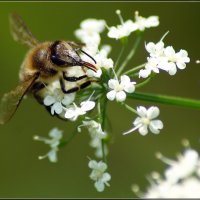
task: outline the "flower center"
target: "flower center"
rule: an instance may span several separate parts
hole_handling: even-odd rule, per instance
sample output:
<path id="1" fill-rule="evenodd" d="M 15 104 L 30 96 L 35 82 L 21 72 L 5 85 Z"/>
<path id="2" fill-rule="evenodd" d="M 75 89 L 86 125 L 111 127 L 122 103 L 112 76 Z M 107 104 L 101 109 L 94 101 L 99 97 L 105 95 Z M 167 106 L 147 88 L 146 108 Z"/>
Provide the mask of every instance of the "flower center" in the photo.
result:
<path id="1" fill-rule="evenodd" d="M 118 92 L 122 91 L 123 90 L 123 86 L 120 84 L 119 84 L 115 87 L 115 91 Z"/>
<path id="2" fill-rule="evenodd" d="M 149 125 L 150 121 L 147 117 L 145 117 L 141 119 L 142 123 L 146 125 Z"/>

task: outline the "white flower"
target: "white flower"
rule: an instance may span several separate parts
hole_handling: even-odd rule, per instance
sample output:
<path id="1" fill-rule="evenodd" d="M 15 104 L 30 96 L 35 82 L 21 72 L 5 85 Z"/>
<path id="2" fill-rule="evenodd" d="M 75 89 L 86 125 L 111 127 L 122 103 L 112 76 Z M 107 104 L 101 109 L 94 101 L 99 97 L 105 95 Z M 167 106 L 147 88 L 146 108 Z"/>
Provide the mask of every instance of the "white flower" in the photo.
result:
<path id="1" fill-rule="evenodd" d="M 62 131 L 58 130 L 60 129 L 55 128 L 53 129 L 49 132 L 50 140 L 49 138 L 39 137 L 41 136 L 36 136 L 35 135 L 34 140 L 43 141 L 44 143 L 49 145 L 51 149 L 47 154 L 43 156 L 39 156 L 39 159 L 43 159 L 47 157 L 48 157 L 50 162 L 57 162 L 57 151 L 59 150 L 58 147 L 60 143 L 60 141 L 62 137 Z"/>
<path id="2" fill-rule="evenodd" d="M 155 27 L 159 25 L 159 20 L 158 16 L 151 16 L 147 18 L 145 18 L 141 16 L 139 16 L 139 12 L 137 10 L 135 13 L 135 22 L 136 30 L 144 31 L 145 29 L 146 28 Z"/>
<path id="3" fill-rule="evenodd" d="M 123 23 L 123 24 L 115 26 L 110 27 L 108 33 L 108 37 L 112 38 L 119 39 L 129 36 L 132 32 L 136 30 L 136 27 L 132 20 L 128 20 L 124 22 Z"/>
<path id="4" fill-rule="evenodd" d="M 187 177 L 196 171 L 196 170 L 199 166 L 199 158 L 198 154 L 195 150 L 191 149 L 187 149 L 184 153 L 183 155 L 179 155 L 177 161 L 172 160 L 161 157 L 160 159 L 167 164 L 171 166 L 165 171 L 165 176 L 168 181 L 174 183 L 178 182 L 178 181 Z"/>
<path id="5" fill-rule="evenodd" d="M 87 120 L 89 121 L 85 121 L 81 122 L 84 123 L 78 127 L 79 132 L 80 131 L 80 127 L 86 127 L 91 135 L 91 137 L 96 138 L 102 139 L 103 138 L 106 136 L 105 132 L 103 132 L 101 125 L 101 124 L 93 120 Z"/>
<path id="6" fill-rule="evenodd" d="M 43 102 L 45 106 L 51 106 L 51 114 L 54 115 L 54 113 L 58 114 L 58 115 L 62 113 L 64 109 L 64 105 L 65 107 L 67 106 L 73 102 L 75 98 L 75 93 L 68 94 L 64 94 L 61 89 L 58 81 L 54 81 L 52 84 L 48 85 L 47 89 L 47 93 L 45 95 Z"/>
<path id="7" fill-rule="evenodd" d="M 167 60 L 163 57 L 156 58 L 152 57 L 148 57 L 147 60 L 149 61 L 145 64 L 145 68 L 140 70 L 139 73 L 139 78 L 142 77 L 142 78 L 146 78 L 150 75 L 152 71 L 155 73 L 159 73 L 160 69 L 167 71 L 168 71 L 168 69 Z"/>
<path id="8" fill-rule="evenodd" d="M 189 59 L 187 51 L 183 50 L 180 50 L 177 54 L 175 51 L 172 46 L 169 46 L 165 48 L 164 53 L 165 55 L 168 59 L 169 70 L 169 74 L 172 75 L 176 74 L 177 70 L 177 68 L 181 69 L 185 69 L 186 66 L 187 65 L 185 64 L 190 62 L 190 57 Z"/>
<path id="9" fill-rule="evenodd" d="M 189 59 L 187 51 L 183 50 L 180 50 L 177 54 L 175 51 L 172 46 L 167 46 L 169 47 L 164 48 L 164 44 L 162 40 L 157 43 L 150 42 L 144 46 L 150 55 L 150 57 L 147 57 L 148 62 L 147 63 L 145 66 L 145 69 L 141 69 L 139 72 L 139 77 L 146 78 L 150 75 L 152 71 L 155 73 L 159 73 L 159 69 L 161 69 L 168 72 L 171 76 L 172 75 L 176 74 L 177 70 L 177 68 L 181 69 L 185 69 L 186 65 L 186 63 L 190 62 L 190 57 Z M 166 34 L 163 36 L 164 37 Z"/>
<path id="10" fill-rule="evenodd" d="M 81 29 L 85 30 L 89 32 L 93 32 L 100 33 L 104 31 L 105 27 L 105 20 L 89 19 L 85 19 L 87 20 L 82 21 L 80 25 Z"/>
<path id="11" fill-rule="evenodd" d="M 198 171 L 200 168 L 199 162 L 200 162 L 199 158 L 199 154 L 194 150 L 190 148 L 191 149 L 186 149 L 184 153 L 179 155 L 178 160 L 172 160 L 164 157 L 160 154 L 158 154 L 158 158 L 170 166 L 164 173 L 164 178 L 163 178 L 159 175 L 155 176 L 155 174 L 153 177 L 153 172 L 151 177 L 149 177 L 150 185 L 147 189 L 147 190 L 143 195 L 140 191 L 140 197 L 143 198 L 200 198 L 200 180 L 198 176 Z M 133 191 L 138 193 L 139 194 L 138 190 L 134 190 L 134 188 L 133 187 Z"/>
<path id="12" fill-rule="evenodd" d="M 137 28 L 135 24 L 132 20 L 128 20 L 124 22 L 122 17 L 121 14 L 120 10 L 117 10 L 116 13 L 119 16 L 121 23 L 120 25 L 109 27 L 108 36 L 108 37 L 112 38 L 119 39 L 129 36 L 132 32 L 136 30 Z"/>
<path id="13" fill-rule="evenodd" d="M 160 57 L 164 55 L 164 43 L 161 41 L 159 41 L 159 42 L 155 44 L 156 43 L 150 42 L 149 43 L 145 45 L 145 47 L 147 51 L 150 55 L 152 57 Z"/>
<path id="14" fill-rule="evenodd" d="M 91 110 L 95 107 L 95 103 L 94 101 L 90 101 L 89 100 L 81 102 L 80 107 L 78 107 L 75 103 L 71 106 L 66 109 L 65 118 L 69 119 L 73 121 L 75 121 L 78 117 L 78 116 L 86 114 L 86 112 Z"/>
<path id="15" fill-rule="evenodd" d="M 119 16 L 121 24 L 116 26 L 116 27 L 114 26 L 110 27 L 108 33 L 108 37 L 117 39 L 121 39 L 121 38 L 129 36 L 131 33 L 137 30 L 144 31 L 145 29 L 146 28 L 155 27 L 159 25 L 159 21 L 158 16 L 151 16 L 147 18 L 145 18 L 141 16 L 139 16 L 139 12 L 137 10 L 135 13 L 135 22 L 131 21 L 133 20 L 128 20 L 124 22 L 122 17 L 121 14 L 120 10 L 117 10 L 116 13 Z"/>
<path id="16" fill-rule="evenodd" d="M 160 133 L 160 129 L 164 128 L 163 127 L 163 124 L 161 120 L 155 120 L 155 118 L 157 118 L 160 112 L 158 107 L 153 106 L 148 109 L 142 106 L 138 106 L 140 107 L 137 107 L 137 115 L 138 113 L 139 117 L 137 117 L 133 123 L 134 127 L 128 131 L 123 134 L 128 134 L 138 129 L 139 133 L 144 136 L 145 135 L 148 133 L 148 127 L 152 133 L 156 134 Z"/>
<path id="17" fill-rule="evenodd" d="M 80 39 L 80 40 L 88 45 L 89 43 L 90 45 L 91 46 L 96 45 L 98 46 L 100 42 L 100 35 L 99 35 L 105 28 L 105 21 L 103 20 L 91 19 L 87 19 L 83 21 L 82 20 L 80 27 L 81 25 L 81 28 L 75 31 L 75 33 L 76 37 Z"/>
<path id="18" fill-rule="evenodd" d="M 95 181 L 94 185 L 98 192 L 103 192 L 106 184 L 106 186 L 110 186 L 109 185 L 108 181 L 110 181 L 111 177 L 109 173 L 105 172 L 107 168 L 107 164 L 102 161 L 96 162 L 98 161 L 92 160 L 90 160 L 88 165 L 92 170 L 91 175 L 90 173 L 90 178 L 94 181 Z"/>
<path id="19" fill-rule="evenodd" d="M 107 98 L 112 101 L 115 99 L 120 102 L 125 101 L 126 97 L 126 93 L 125 92 L 129 93 L 133 93 L 135 90 L 135 86 L 136 82 L 131 82 L 130 78 L 126 75 L 122 75 L 120 78 L 120 83 L 118 80 L 114 79 L 110 79 L 108 83 L 109 88 L 112 89 L 112 90 L 107 93 Z"/>
<path id="20" fill-rule="evenodd" d="M 78 131 L 81 132 L 81 127 L 85 127 L 87 128 L 91 138 L 90 145 L 92 147 L 96 149 L 95 154 L 96 157 L 101 158 L 102 158 L 102 139 L 106 138 L 107 136 L 107 135 L 102 129 L 101 124 L 93 120 L 86 120 L 88 121 L 83 121 L 81 125 L 78 127 Z M 104 152 L 106 156 L 108 153 L 108 149 L 106 145 L 104 143 Z"/>

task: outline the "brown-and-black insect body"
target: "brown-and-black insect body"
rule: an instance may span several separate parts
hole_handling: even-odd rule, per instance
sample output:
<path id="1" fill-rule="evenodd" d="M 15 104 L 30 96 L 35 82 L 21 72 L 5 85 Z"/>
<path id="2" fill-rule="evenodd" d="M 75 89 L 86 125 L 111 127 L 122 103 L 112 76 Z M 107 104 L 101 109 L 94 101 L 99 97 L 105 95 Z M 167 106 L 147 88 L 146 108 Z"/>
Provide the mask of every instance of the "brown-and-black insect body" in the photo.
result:
<path id="1" fill-rule="evenodd" d="M 21 66 L 19 75 L 20 81 L 19 85 L 15 89 L 8 93 L 3 96 L 0 106 L 0 124 L 6 123 L 12 116 L 15 112 L 21 101 L 26 93 L 31 92 L 41 104 L 42 95 L 41 91 L 45 90 L 46 86 L 56 80 L 59 80 L 62 91 L 66 94 L 70 93 L 75 92 L 86 87 L 90 85 L 91 81 L 87 76 L 85 72 L 86 68 L 96 71 L 96 68 L 93 64 L 83 61 L 80 57 L 78 52 L 80 51 L 83 44 L 79 44 L 72 41 L 63 41 L 65 40 L 51 42 L 51 41 L 39 43 L 34 37 L 19 16 L 13 13 L 10 18 L 11 30 L 12 35 L 15 40 L 27 45 L 31 48 L 28 51 Z M 68 87 L 67 82 L 75 83 L 72 88 Z M 70 75 L 70 71 L 74 70 L 75 68 L 75 72 L 73 76 Z M 90 57 L 95 62 L 93 58 L 86 54 L 88 53 L 81 51 Z"/>

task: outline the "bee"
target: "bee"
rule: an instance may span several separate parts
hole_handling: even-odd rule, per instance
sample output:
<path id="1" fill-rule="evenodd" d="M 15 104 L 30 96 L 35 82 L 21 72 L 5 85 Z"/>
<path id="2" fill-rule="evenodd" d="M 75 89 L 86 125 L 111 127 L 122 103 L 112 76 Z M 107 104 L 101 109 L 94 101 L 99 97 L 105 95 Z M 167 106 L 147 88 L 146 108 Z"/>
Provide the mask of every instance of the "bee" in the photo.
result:
<path id="1" fill-rule="evenodd" d="M 79 55 L 79 51 L 85 54 L 96 64 L 96 61 L 88 54 L 81 49 L 85 44 L 69 41 L 59 40 L 55 41 L 39 42 L 32 34 L 20 16 L 13 12 L 9 17 L 11 33 L 15 41 L 19 42 L 26 45 L 30 48 L 25 57 L 20 69 L 19 76 L 20 81 L 16 88 L 8 93 L 4 94 L 0 104 L 0 124 L 4 124 L 11 119 L 21 102 L 25 94 L 32 93 L 41 104 L 40 90 L 44 89 L 46 86 L 55 80 L 59 80 L 60 86 L 63 93 L 67 94 L 75 92 L 81 89 L 85 88 L 90 85 L 91 81 L 86 74 L 86 68 L 97 72 L 97 67 L 91 63 L 83 61 Z M 75 87 L 70 88 L 66 87 L 66 82 L 72 82 L 77 83 Z M 78 70 L 75 74 L 79 75 L 79 76 L 69 76 L 70 72 L 72 69 L 76 72 L 76 68 Z M 80 76 L 80 70 L 82 71 L 81 74 L 83 75 Z"/>

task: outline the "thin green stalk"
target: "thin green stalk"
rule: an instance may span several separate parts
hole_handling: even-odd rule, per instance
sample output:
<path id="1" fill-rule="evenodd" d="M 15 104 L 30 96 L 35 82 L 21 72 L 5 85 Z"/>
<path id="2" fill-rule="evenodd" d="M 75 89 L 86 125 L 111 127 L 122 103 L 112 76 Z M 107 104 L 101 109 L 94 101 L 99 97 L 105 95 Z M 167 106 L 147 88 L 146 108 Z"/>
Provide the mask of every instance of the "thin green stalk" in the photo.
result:
<path id="1" fill-rule="evenodd" d="M 59 146 L 61 148 L 65 146 L 70 143 L 73 138 L 78 134 L 77 127 L 68 138 L 67 140 L 63 141 L 62 140 Z"/>
<path id="2" fill-rule="evenodd" d="M 136 114 L 137 114 L 137 111 L 130 106 L 124 103 L 121 105 L 124 105 L 126 109 Z"/>
<path id="3" fill-rule="evenodd" d="M 117 76 L 119 76 L 122 72 L 128 63 L 134 55 L 136 51 L 137 47 L 138 47 L 142 37 L 141 32 L 136 39 L 136 40 L 131 51 L 129 53 L 127 57 L 122 64 L 117 72 Z"/>
<path id="4" fill-rule="evenodd" d="M 125 50 L 126 46 L 124 43 L 123 45 L 120 52 L 118 57 L 115 63 L 115 69 L 117 72 L 118 65 L 123 54 Z"/>
<path id="5" fill-rule="evenodd" d="M 128 98 L 141 100 L 153 102 L 165 104 L 172 105 L 182 106 L 184 107 L 195 108 L 200 109 L 200 100 L 190 99 L 191 98 L 186 98 L 171 96 L 155 94 L 145 93 L 139 92 L 135 92 L 133 93 L 128 95 Z"/>
<path id="6" fill-rule="evenodd" d="M 144 63 L 142 64 L 137 66 L 133 68 L 132 68 L 129 70 L 125 72 L 124 73 L 124 74 L 129 75 L 130 75 L 143 68 L 144 68 L 144 67 L 146 63 Z"/>
<path id="7" fill-rule="evenodd" d="M 105 123 L 106 113 L 106 109 L 107 99 L 105 98 L 106 99 L 100 99 L 98 102 L 98 112 L 100 116 L 100 120 L 103 132 L 105 129 Z M 102 154 L 103 160 L 106 164 L 107 162 L 107 161 L 105 153 L 105 143 L 103 139 L 101 141 Z M 103 102 L 101 101 L 103 100 Z"/>
<path id="8" fill-rule="evenodd" d="M 138 84 L 137 83 L 135 87 L 138 88 L 142 87 L 151 81 L 153 77 L 154 77 L 156 76 L 151 76 L 142 82 Z"/>

